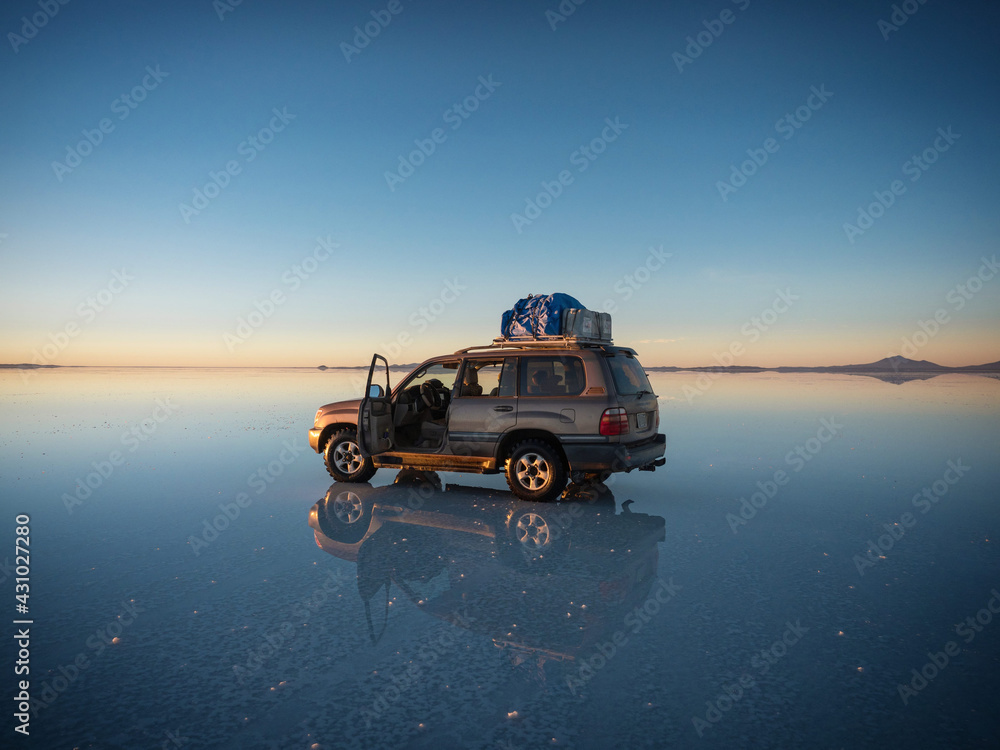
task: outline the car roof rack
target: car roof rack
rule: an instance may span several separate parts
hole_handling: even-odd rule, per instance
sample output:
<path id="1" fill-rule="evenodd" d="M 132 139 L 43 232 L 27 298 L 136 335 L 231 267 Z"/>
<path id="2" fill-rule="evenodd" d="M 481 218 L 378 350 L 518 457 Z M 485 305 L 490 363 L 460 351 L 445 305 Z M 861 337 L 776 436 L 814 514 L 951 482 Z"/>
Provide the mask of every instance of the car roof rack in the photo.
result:
<path id="1" fill-rule="evenodd" d="M 591 349 L 599 349 L 609 353 L 616 351 L 625 351 L 635 354 L 634 350 L 621 346 L 616 346 L 607 341 L 588 339 L 557 337 L 530 339 L 506 339 L 498 336 L 490 345 L 474 346 L 458 350 L 455 354 L 463 354 L 475 351 L 505 350 L 509 349 L 532 350 L 549 350 L 586 348 Z"/>

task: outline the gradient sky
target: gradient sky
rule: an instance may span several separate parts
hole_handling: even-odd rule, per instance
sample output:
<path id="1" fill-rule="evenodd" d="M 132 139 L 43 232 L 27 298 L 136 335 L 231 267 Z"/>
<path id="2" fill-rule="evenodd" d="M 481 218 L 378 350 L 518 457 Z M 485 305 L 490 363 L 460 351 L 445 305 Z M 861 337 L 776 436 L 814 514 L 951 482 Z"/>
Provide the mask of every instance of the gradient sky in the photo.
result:
<path id="1" fill-rule="evenodd" d="M 917 11 L 893 32 L 891 3 L 722 1 L 675 4 L 586 1 L 560 21 L 557 2 L 394 2 L 318 3 L 246 0 L 219 16 L 225 2 L 68 2 L 28 40 L 23 18 L 45 13 L 37 1 L 14 0 L 0 11 L 3 119 L 0 147 L 0 362 L 113 365 L 307 366 L 363 363 L 377 349 L 404 363 L 493 339 L 503 310 L 528 293 L 567 292 L 594 310 L 614 306 L 615 342 L 637 347 L 646 365 L 709 365 L 735 341 L 745 346 L 735 365 L 819 365 L 869 362 L 896 352 L 953 366 L 1000 360 L 1000 279 L 988 279 L 964 298 L 956 290 L 997 254 L 999 162 L 997 4 L 902 3 Z M 897 180 L 905 189 L 863 234 L 849 238 L 844 226 Z M 722 197 L 718 185 L 772 137 L 772 154 L 737 190 Z M 180 209 L 230 161 L 240 169 L 197 216 Z M 511 220 L 565 169 L 572 179 L 529 225 Z M 413 173 L 391 187 L 385 176 L 440 127 L 439 142 Z M 112 127 L 71 172 L 54 166 L 106 117 Z M 240 343 L 238 321 L 276 290 L 284 301 Z M 833 93 L 793 130 L 777 123 L 808 103 L 813 88 Z M 392 18 L 363 49 L 343 51 L 374 14 Z M 272 123 L 275 109 L 295 116 L 259 150 L 247 140 Z M 678 57 L 707 25 L 722 32 L 679 70 Z M 626 279 L 650 259 L 651 247 L 671 256 L 632 290 Z M 902 345 L 941 309 L 948 321 L 908 351 Z M 310 273 L 294 274 L 316 251 L 318 237 L 339 246 Z M 912 157 L 936 146 L 944 149 L 915 182 Z M 113 274 L 123 270 L 131 280 L 98 312 Z M 769 313 L 779 289 L 797 297 L 784 313 Z M 603 152 L 590 161 L 578 150 L 604 133 Z M 145 82 L 150 90 L 130 109 L 120 98 Z M 478 91 L 474 112 L 453 112 Z M 616 135 L 605 123 L 627 125 Z"/>

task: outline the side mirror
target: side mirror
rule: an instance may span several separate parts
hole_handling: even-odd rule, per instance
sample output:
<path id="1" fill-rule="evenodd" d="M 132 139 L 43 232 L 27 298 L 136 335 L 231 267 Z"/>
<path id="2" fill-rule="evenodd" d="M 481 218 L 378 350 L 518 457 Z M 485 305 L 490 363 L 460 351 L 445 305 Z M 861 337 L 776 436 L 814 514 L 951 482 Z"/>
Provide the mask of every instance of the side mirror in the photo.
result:
<path id="1" fill-rule="evenodd" d="M 369 390 L 369 394 L 368 394 L 370 398 L 382 398 L 384 395 L 384 391 L 381 385 L 376 384 L 372 384 Z"/>

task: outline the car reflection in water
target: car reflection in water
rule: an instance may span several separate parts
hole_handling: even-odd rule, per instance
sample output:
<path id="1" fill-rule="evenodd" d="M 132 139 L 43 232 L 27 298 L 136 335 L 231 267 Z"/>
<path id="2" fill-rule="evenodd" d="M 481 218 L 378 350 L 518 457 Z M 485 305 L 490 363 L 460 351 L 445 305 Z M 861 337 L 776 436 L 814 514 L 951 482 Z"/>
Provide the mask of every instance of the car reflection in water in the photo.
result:
<path id="1" fill-rule="evenodd" d="M 571 487 L 561 503 L 531 503 L 517 499 L 509 492 L 447 485 L 444 489 L 434 473 L 401 471 L 393 485 L 376 488 L 366 484 L 332 484 L 325 498 L 312 507 L 309 518 L 318 546 L 334 556 L 357 563 L 358 591 L 364 603 L 371 642 L 380 640 L 389 618 L 389 591 L 392 584 L 426 613 L 489 638 L 510 657 L 511 663 L 535 669 L 544 680 L 546 661 L 572 662 L 583 652 L 627 627 L 644 603 L 657 576 L 658 543 L 664 539 L 664 518 L 630 511 L 627 500 L 620 511 L 607 486 Z"/>

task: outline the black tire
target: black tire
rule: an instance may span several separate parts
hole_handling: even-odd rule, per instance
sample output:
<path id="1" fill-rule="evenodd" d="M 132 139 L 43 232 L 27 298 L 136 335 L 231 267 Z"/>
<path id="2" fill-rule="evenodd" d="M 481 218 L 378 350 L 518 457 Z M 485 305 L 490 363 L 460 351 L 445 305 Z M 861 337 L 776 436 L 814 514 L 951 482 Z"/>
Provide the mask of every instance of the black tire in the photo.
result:
<path id="1" fill-rule="evenodd" d="M 514 495 L 522 499 L 541 502 L 553 499 L 559 496 L 565 487 L 567 479 L 567 471 L 563 461 L 556 450 L 549 443 L 539 440 L 525 440 L 515 445 L 510 454 L 506 468 L 507 483 Z"/>
<path id="2" fill-rule="evenodd" d="M 356 483 L 368 481 L 377 470 L 370 457 L 364 455 L 361 450 L 358 441 L 356 430 L 350 429 L 343 429 L 333 435 L 327 444 L 324 451 L 324 462 L 329 474 L 338 481 Z"/>

